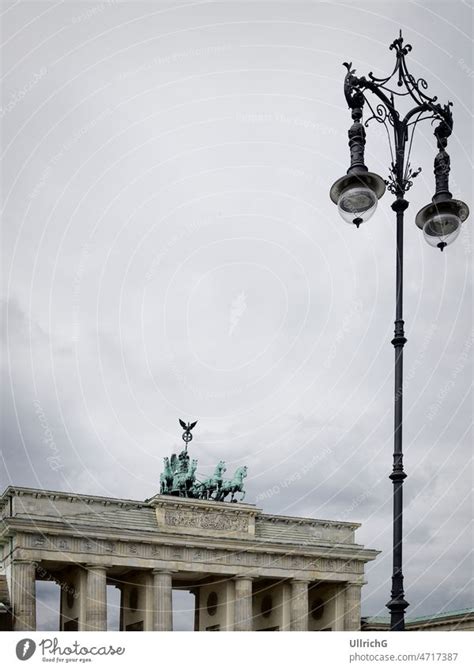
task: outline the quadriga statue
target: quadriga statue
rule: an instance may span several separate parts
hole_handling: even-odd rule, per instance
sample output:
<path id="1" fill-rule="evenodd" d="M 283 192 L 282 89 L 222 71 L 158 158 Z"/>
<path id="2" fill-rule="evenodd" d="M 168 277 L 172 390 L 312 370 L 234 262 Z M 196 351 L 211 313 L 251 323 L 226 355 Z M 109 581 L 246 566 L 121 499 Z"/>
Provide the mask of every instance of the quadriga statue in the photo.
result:
<path id="1" fill-rule="evenodd" d="M 226 471 L 225 461 L 220 460 L 216 466 L 214 472 L 211 476 L 205 476 L 200 479 L 196 476 L 196 472 L 198 463 L 197 459 L 190 460 L 187 448 L 193 437 L 191 432 L 197 422 L 186 423 L 180 419 L 179 423 L 184 430 L 182 437 L 186 447 L 177 455 L 173 453 L 170 458 L 165 457 L 163 471 L 160 475 L 160 494 L 167 495 L 217 501 L 223 502 L 227 496 L 231 495 L 230 502 L 237 502 L 235 497 L 236 493 L 241 493 L 240 502 L 245 496 L 243 481 L 247 475 L 247 465 L 237 468 L 232 479 L 224 480 L 223 476 Z"/>

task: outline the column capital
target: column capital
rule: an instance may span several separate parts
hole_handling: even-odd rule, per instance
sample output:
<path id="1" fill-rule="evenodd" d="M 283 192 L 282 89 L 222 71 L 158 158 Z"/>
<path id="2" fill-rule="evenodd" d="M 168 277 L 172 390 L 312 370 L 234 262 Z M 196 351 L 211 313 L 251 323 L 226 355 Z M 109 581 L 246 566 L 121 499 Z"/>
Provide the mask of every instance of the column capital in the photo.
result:
<path id="1" fill-rule="evenodd" d="M 253 574 L 246 574 L 240 573 L 233 576 L 234 581 L 235 580 L 247 580 L 252 581 L 258 578 L 258 576 Z"/>
<path id="2" fill-rule="evenodd" d="M 93 570 L 91 569 L 98 570 L 102 570 L 106 571 L 108 570 L 110 566 L 102 565 L 104 564 L 86 563 L 88 564 L 84 564 L 84 568 L 88 570 Z"/>
<path id="3" fill-rule="evenodd" d="M 161 574 L 162 575 L 167 575 L 172 576 L 172 575 L 177 573 L 177 571 L 175 570 L 169 570 L 165 568 L 153 568 L 151 571 L 153 575 Z"/>

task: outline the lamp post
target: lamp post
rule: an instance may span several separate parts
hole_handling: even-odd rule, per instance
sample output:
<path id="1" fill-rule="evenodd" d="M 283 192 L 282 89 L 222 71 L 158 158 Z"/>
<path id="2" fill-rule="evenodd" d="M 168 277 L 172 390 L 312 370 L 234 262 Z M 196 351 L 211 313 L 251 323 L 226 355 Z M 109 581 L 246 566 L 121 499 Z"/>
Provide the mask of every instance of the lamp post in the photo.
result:
<path id="1" fill-rule="evenodd" d="M 435 192 L 432 201 L 416 215 L 416 225 L 422 229 L 427 243 L 442 250 L 458 236 L 462 222 L 470 215 L 466 203 L 453 199 L 449 189 L 450 160 L 446 151 L 447 141 L 452 132 L 453 122 L 450 101 L 445 105 L 438 104 L 436 97 L 429 97 L 426 92 L 428 87 L 424 79 L 416 78 L 408 72 L 405 58 L 412 48 L 410 44 L 405 44 L 400 30 L 400 36 L 389 46 L 395 53 L 395 67 L 389 76 L 379 78 L 370 73 L 365 77 L 357 77 L 351 63 L 343 63 L 348 70 L 344 80 L 344 94 L 352 115 L 353 124 L 348 132 L 351 163 L 346 175 L 336 181 L 330 191 L 331 200 L 336 204 L 343 219 L 357 228 L 372 216 L 386 187 L 396 197 L 391 206 L 396 214 L 396 301 L 394 337 L 392 341 L 395 350 L 394 435 L 393 467 L 390 477 L 393 483 L 393 565 L 391 599 L 387 604 L 391 617 L 391 630 L 404 630 L 404 617 L 407 604 L 404 594 L 402 563 L 403 519 L 403 482 L 406 477 L 403 466 L 402 433 L 403 370 L 403 349 L 406 342 L 403 315 L 403 249 L 404 213 L 409 203 L 404 197 L 421 169 L 413 170 L 409 161 L 414 133 L 418 122 L 428 119 L 437 123 L 434 132 L 437 142 L 438 152 L 434 160 Z M 384 125 L 387 133 L 391 156 L 391 165 L 387 181 L 368 171 L 364 161 L 366 128 L 372 119 Z M 396 108 L 396 103 L 401 97 L 411 102 L 412 108 L 403 115 Z M 362 124 L 364 103 L 370 108 L 371 116 Z M 370 100 L 375 95 L 374 107 Z"/>

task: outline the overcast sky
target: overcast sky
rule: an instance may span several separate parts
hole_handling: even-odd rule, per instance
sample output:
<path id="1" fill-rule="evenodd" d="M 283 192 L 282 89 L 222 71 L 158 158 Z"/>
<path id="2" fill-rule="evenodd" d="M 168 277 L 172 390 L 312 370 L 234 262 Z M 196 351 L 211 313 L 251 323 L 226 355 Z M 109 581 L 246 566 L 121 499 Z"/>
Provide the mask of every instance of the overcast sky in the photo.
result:
<path id="1" fill-rule="evenodd" d="M 452 194 L 472 204 L 472 10 L 469 2 L 127 2 L 108 0 L 100 2 L 2 2 L 3 302 L 3 429 L 0 489 L 12 484 L 144 500 L 157 492 L 162 459 L 180 444 L 179 418 L 199 421 L 190 450 L 202 473 L 210 473 L 218 459 L 226 460 L 229 473 L 244 463 L 249 469 L 246 500 L 271 513 L 361 522 L 357 541 L 383 552 L 367 569 L 368 584 L 363 591 L 363 614 L 387 614 L 391 571 L 391 467 L 393 410 L 394 217 L 387 192 L 372 219 L 358 230 L 344 223 L 328 198 L 329 187 L 348 167 L 347 130 L 351 121 L 343 95 L 344 61 L 352 61 L 358 73 L 388 74 L 394 61 L 389 46 L 401 27 L 413 49 L 407 61 L 414 75 L 428 80 L 430 93 L 454 102 L 454 133 L 449 143 Z M 419 124 L 413 145 L 412 164 L 423 168 L 407 197 L 405 315 L 408 343 L 405 349 L 405 583 L 410 617 L 472 606 L 470 547 L 471 491 L 471 221 L 444 254 L 428 246 L 414 223 L 415 213 L 430 200 L 434 190 L 432 163 L 436 150 L 431 123 Z M 366 164 L 385 178 L 391 157 L 382 125 L 373 122 L 368 126 Z M 47 625 L 49 592 L 42 587 Z M 189 616 L 178 614 L 178 626 L 186 627 Z"/>

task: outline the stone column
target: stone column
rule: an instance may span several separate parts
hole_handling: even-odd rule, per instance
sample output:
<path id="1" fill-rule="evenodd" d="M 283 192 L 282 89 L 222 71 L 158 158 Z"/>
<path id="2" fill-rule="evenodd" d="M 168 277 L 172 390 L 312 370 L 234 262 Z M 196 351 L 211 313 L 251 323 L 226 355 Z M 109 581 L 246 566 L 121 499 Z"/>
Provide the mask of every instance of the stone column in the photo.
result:
<path id="1" fill-rule="evenodd" d="M 329 622 L 332 630 L 335 631 L 342 631 L 346 630 L 345 625 L 346 599 L 346 583 L 342 583 L 333 587 L 333 595 L 330 596 L 333 605 L 332 609 L 333 613 L 333 620 Z"/>
<path id="2" fill-rule="evenodd" d="M 195 599 L 194 616 L 194 626 L 193 631 L 200 631 L 200 588 L 194 588 L 189 591 L 194 595 Z"/>
<path id="3" fill-rule="evenodd" d="M 123 631 L 124 629 L 124 592 L 123 588 L 121 584 L 116 584 L 116 588 L 118 589 L 120 594 L 119 617 L 119 631 Z"/>
<path id="4" fill-rule="evenodd" d="M 12 596 L 13 618 L 13 627 L 15 631 L 36 631 L 36 586 L 35 582 L 36 574 L 36 562 L 17 560 L 12 562 Z"/>
<path id="5" fill-rule="evenodd" d="M 308 597 L 308 588 L 309 582 L 301 580 L 293 580 L 291 583 L 291 616 L 290 629 L 293 631 L 308 631 L 308 612 L 309 608 Z"/>
<path id="6" fill-rule="evenodd" d="M 159 570 L 153 570 L 153 609 L 154 613 L 153 620 L 153 629 L 156 631 L 173 631 L 172 594 L 172 573 Z"/>
<path id="7" fill-rule="evenodd" d="M 235 586 L 234 615 L 234 631 L 253 631 L 252 612 L 252 578 L 247 576 L 237 576 L 234 578 Z"/>
<path id="8" fill-rule="evenodd" d="M 60 590 L 59 605 L 59 625 L 58 630 L 60 631 L 64 631 L 64 618 L 65 620 L 64 611 L 64 603 L 65 595 L 62 589 Z"/>
<path id="9" fill-rule="evenodd" d="M 281 631 L 291 631 L 291 583 L 284 580 L 281 584 Z"/>
<path id="10" fill-rule="evenodd" d="M 345 590 L 345 602 L 344 625 L 344 631 L 359 631 L 361 622 L 361 592 L 362 584 L 356 583 L 347 583 Z"/>
<path id="11" fill-rule="evenodd" d="M 99 565 L 87 565 L 86 608 L 86 613 L 85 630 L 90 631 L 107 631 L 107 614 L 106 567 Z"/>

